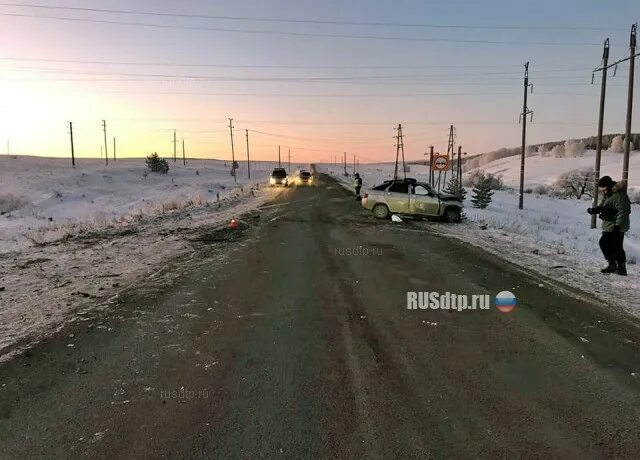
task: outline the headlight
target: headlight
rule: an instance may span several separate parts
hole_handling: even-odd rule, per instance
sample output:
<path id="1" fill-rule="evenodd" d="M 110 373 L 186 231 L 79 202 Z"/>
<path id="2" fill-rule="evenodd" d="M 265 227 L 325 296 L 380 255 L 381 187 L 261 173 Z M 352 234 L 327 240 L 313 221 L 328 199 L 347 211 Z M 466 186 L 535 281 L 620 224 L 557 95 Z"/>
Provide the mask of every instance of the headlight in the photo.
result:
<path id="1" fill-rule="evenodd" d="M 270 184 L 273 185 L 276 183 L 276 179 L 272 177 L 270 179 Z"/>

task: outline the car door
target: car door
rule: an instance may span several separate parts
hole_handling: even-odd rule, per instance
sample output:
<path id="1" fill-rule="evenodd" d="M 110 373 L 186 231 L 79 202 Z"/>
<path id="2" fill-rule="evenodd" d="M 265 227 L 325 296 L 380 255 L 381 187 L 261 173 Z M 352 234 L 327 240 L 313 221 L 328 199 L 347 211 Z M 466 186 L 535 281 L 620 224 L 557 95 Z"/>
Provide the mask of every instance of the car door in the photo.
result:
<path id="1" fill-rule="evenodd" d="M 389 208 L 392 213 L 409 213 L 409 183 L 403 182 L 394 182 L 387 190 L 385 193 L 385 199 Z"/>
<path id="2" fill-rule="evenodd" d="M 411 191 L 409 209 L 410 213 L 433 216 L 438 215 L 440 203 L 436 193 L 429 187 L 424 184 L 415 184 L 411 186 Z"/>

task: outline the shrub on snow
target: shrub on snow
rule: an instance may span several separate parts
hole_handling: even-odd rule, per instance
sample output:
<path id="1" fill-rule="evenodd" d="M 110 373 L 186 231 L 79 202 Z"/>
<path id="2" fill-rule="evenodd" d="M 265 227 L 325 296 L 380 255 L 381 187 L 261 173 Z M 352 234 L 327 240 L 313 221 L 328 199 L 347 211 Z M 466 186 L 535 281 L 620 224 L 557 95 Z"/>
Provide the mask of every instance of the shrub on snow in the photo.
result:
<path id="1" fill-rule="evenodd" d="M 610 146 L 609 151 L 615 153 L 623 153 L 624 149 L 624 145 L 623 136 L 619 135 L 613 138 Z"/>
<path id="2" fill-rule="evenodd" d="M 504 188 L 504 185 L 501 176 L 496 175 L 486 172 L 482 170 L 474 170 L 467 175 L 463 179 L 463 186 L 468 187 L 476 187 L 481 183 L 486 181 L 489 186 L 491 190 L 500 190 Z"/>
<path id="3" fill-rule="evenodd" d="M 550 155 L 556 158 L 561 158 L 565 157 L 565 151 L 564 146 L 565 145 L 559 144 L 555 146 L 554 146 L 550 153 L 552 154 Z"/>
<path id="4" fill-rule="evenodd" d="M 568 157 L 582 157 L 585 151 L 585 143 L 581 140 L 570 139 L 565 142 L 564 146 L 565 156 Z"/>
<path id="5" fill-rule="evenodd" d="M 583 169 L 579 170 L 574 170 L 564 173 L 558 178 L 554 184 L 554 191 L 556 191 L 562 196 L 569 197 L 573 197 L 580 199 L 585 195 L 590 197 L 592 196 L 591 192 L 595 179 L 595 172 L 590 169 Z"/>
<path id="6" fill-rule="evenodd" d="M 543 184 L 539 184 L 539 185 L 534 186 L 532 190 L 534 194 L 543 195 L 548 195 L 550 191 L 550 187 L 547 185 Z"/>
<path id="7" fill-rule="evenodd" d="M 167 174 L 169 170 L 169 164 L 165 159 L 159 158 L 158 153 L 154 153 L 146 158 L 146 164 L 150 171 L 156 173 Z"/>

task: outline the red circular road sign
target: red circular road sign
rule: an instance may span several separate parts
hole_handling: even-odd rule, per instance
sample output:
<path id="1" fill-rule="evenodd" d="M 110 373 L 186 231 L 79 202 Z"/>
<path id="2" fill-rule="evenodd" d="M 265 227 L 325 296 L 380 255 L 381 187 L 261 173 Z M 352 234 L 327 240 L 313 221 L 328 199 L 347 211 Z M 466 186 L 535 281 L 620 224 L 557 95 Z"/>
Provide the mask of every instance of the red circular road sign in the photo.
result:
<path id="1" fill-rule="evenodd" d="M 449 168 L 449 159 L 447 155 L 435 155 L 434 157 L 434 161 L 433 168 L 436 170 L 443 171 Z"/>

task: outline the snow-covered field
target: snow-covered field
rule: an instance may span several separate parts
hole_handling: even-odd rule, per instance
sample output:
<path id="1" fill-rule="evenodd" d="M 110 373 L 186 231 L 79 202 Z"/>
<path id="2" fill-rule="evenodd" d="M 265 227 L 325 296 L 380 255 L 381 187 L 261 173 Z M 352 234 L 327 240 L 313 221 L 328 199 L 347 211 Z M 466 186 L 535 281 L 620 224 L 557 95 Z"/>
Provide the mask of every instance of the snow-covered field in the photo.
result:
<path id="1" fill-rule="evenodd" d="M 590 200 L 563 199 L 526 193 L 523 210 L 518 210 L 518 193 L 513 189 L 495 192 L 492 203 L 484 210 L 473 208 L 470 201 L 472 190 L 468 190 L 465 208 L 466 221 L 460 225 L 424 223 L 432 229 L 482 247 L 509 261 L 538 272 L 550 279 L 557 280 L 598 296 L 608 304 L 616 305 L 640 317 L 640 205 L 632 205 L 631 228 L 625 239 L 629 276 L 625 278 L 615 275 L 604 276 L 598 271 L 604 264 L 598 243 L 602 231 L 590 228 L 590 216 L 585 211 L 590 205 Z M 561 173 L 592 166 L 594 152 L 588 152 L 581 158 L 527 157 L 526 187 L 542 184 L 552 184 Z M 515 187 L 519 182 L 520 157 L 510 157 L 489 163 L 482 169 L 501 175 L 508 187 Z M 360 165 L 359 169 L 363 179 L 363 190 L 393 177 L 394 163 Z M 602 171 L 615 179 L 620 178 L 622 155 L 604 152 Z M 640 152 L 633 152 L 630 163 L 630 187 L 640 189 Z M 428 181 L 428 166 L 411 165 L 407 177 Z M 322 168 L 340 178 L 350 189 L 352 179 L 342 177 L 340 167 L 326 166 Z"/>
<path id="2" fill-rule="evenodd" d="M 170 161 L 170 172 L 166 175 L 146 173 L 144 159 L 123 159 L 106 166 L 99 160 L 79 160 L 76 169 L 71 169 L 68 160 L 47 158 L 0 156 L 0 361 L 72 321 L 82 321 L 90 311 L 105 308 L 116 301 L 121 290 L 148 284 L 161 285 L 170 281 L 176 270 L 167 270 L 169 264 L 193 264 L 199 239 L 226 226 L 228 221 L 254 209 L 281 192 L 264 186 L 274 164 L 266 162 L 252 164 L 251 181 L 246 178 L 246 164 L 241 163 L 237 184 L 229 174 L 230 164 L 211 160 L 189 160 L 187 166 Z M 219 254 L 220 260 L 224 264 L 224 254 Z"/>
<path id="3" fill-rule="evenodd" d="M 560 174 L 578 169 L 594 169 L 595 159 L 595 151 L 589 149 L 582 157 L 574 158 L 566 158 L 542 157 L 536 154 L 526 158 L 525 177 L 525 186 L 530 188 L 538 184 L 552 185 Z M 520 156 L 513 156 L 497 160 L 479 168 L 487 172 L 502 176 L 505 185 L 515 188 L 519 188 Z M 621 177 L 622 163 L 622 154 L 603 151 L 601 161 L 601 176 L 609 174 L 615 181 Z M 630 156 L 630 166 L 629 170 L 630 186 L 636 188 L 640 188 L 640 151 L 633 151 Z"/>
<path id="4" fill-rule="evenodd" d="M 239 187 L 264 182 L 274 164 L 267 162 L 252 163 L 251 181 L 247 178 L 246 163 L 242 163 L 236 184 L 230 174 L 230 163 L 216 160 L 188 160 L 187 165 L 169 160 L 170 170 L 167 175 L 147 173 L 144 159 L 122 159 L 105 166 L 104 161 L 96 159 L 81 159 L 77 161 L 76 168 L 72 169 L 68 159 L 0 155 L 0 253 L 22 249 L 34 242 L 50 241 L 87 228 L 98 228 L 116 222 L 126 222 L 137 219 L 142 215 L 151 215 L 193 204 L 202 204 L 237 192 Z"/>

